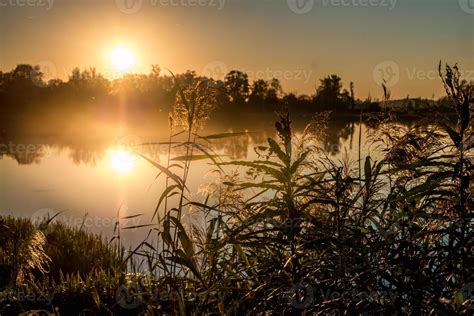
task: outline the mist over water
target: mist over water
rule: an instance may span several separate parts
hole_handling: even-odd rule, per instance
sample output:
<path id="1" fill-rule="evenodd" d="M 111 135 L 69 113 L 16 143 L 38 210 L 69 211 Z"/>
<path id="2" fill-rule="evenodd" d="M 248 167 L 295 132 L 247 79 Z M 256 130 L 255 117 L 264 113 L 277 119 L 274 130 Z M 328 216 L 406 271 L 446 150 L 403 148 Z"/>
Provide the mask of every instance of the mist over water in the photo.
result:
<path id="1" fill-rule="evenodd" d="M 136 154 L 141 153 L 160 163 L 167 160 L 167 145 L 157 143 L 168 141 L 169 129 L 165 123 L 152 126 L 133 124 L 124 125 L 89 120 L 78 128 L 73 126 L 68 130 L 54 130 L 54 122 L 42 122 L 38 129 L 48 132 L 39 133 L 36 125 L 26 126 L 9 133 L 4 132 L 1 143 L 0 176 L 0 213 L 30 218 L 34 221 L 62 212 L 55 220 L 62 221 L 72 226 L 81 227 L 108 237 L 113 235 L 115 218 L 141 214 L 145 216 L 123 221 L 122 226 L 133 226 L 149 223 L 159 197 L 165 188 L 163 177 L 157 178 L 157 169 Z M 275 137 L 274 124 L 275 116 L 257 117 L 251 119 L 228 122 L 211 119 L 201 135 L 230 132 L 247 132 L 241 136 L 212 140 L 211 148 L 225 160 L 253 160 L 258 158 L 255 147 L 264 146 L 268 137 Z M 324 150 L 320 153 L 336 159 L 348 158 L 355 163 L 358 157 L 359 118 L 331 119 L 318 145 Z M 208 160 L 193 161 L 188 185 L 197 200 L 202 199 L 201 189 L 216 180 L 216 176 L 212 171 L 216 169 Z M 366 144 L 370 127 L 362 123 L 361 152 L 363 158 L 369 154 L 376 155 L 376 149 Z M 147 229 L 124 231 L 124 240 L 130 245 L 142 240 Z M 310 121 L 310 117 L 297 117 L 294 122 L 295 135 L 300 135 Z M 199 220 L 191 216 L 190 221 Z"/>

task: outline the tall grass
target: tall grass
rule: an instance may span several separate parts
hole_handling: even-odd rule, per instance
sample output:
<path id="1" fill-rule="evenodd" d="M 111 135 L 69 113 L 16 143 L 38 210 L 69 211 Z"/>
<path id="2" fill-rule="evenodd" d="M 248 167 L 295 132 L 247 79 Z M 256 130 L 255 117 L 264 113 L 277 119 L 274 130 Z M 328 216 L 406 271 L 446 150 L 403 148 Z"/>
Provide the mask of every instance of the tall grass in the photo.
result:
<path id="1" fill-rule="evenodd" d="M 0 315 L 16 315 L 22 311 L 26 311 L 37 308 L 45 309 L 55 314 L 55 306 L 60 306 L 58 313 L 63 314 L 76 313 L 87 308 L 98 310 L 108 310 L 101 300 L 111 306 L 116 304 L 116 289 L 125 282 L 124 250 L 116 245 L 110 245 L 101 236 L 88 233 L 81 229 L 68 227 L 60 223 L 54 223 L 48 220 L 38 225 L 34 225 L 27 219 L 0 216 Z"/>

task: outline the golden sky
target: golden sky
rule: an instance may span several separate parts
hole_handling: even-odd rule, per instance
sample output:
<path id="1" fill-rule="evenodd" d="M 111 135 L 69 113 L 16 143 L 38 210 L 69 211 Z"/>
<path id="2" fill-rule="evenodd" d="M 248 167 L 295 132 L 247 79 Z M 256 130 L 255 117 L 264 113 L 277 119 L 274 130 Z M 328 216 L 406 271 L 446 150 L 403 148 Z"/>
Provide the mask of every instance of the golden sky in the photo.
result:
<path id="1" fill-rule="evenodd" d="M 459 62 L 467 79 L 474 80 L 474 0 L 222 0 L 0 0 L 0 70 L 9 71 L 19 63 L 40 64 L 48 76 L 66 79 L 73 68 L 94 66 L 110 79 L 120 71 L 110 58 L 113 51 L 120 47 L 133 56 L 133 72 L 148 73 L 153 63 L 177 73 L 190 69 L 200 74 L 221 78 L 228 70 L 239 69 L 248 72 L 250 80 L 261 78 L 269 80 L 274 77 L 280 79 L 286 92 L 312 93 L 320 78 L 334 73 L 340 75 L 347 88 L 352 80 L 355 84 L 356 97 L 365 98 L 369 93 L 375 98 L 381 98 L 380 81 L 384 78 L 391 87 L 393 97 L 402 98 L 408 96 L 439 97 L 443 91 L 437 76 L 437 67 L 440 60 L 452 63 Z"/>

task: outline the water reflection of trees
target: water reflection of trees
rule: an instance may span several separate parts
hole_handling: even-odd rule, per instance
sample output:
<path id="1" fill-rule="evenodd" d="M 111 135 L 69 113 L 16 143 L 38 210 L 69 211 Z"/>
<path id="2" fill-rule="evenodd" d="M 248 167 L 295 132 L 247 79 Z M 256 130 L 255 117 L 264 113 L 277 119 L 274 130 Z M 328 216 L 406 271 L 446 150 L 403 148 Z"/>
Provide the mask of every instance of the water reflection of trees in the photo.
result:
<path id="1" fill-rule="evenodd" d="M 355 128 L 355 122 L 350 123 L 346 123 L 340 124 L 341 123 L 334 124 L 330 124 L 327 129 L 327 132 L 323 136 L 322 145 L 327 154 L 334 155 L 339 154 L 343 144 L 345 142 L 350 138 L 349 145 L 352 150 L 352 144 Z"/>
<path id="2" fill-rule="evenodd" d="M 79 164 L 84 163 L 90 165 L 95 165 L 103 158 L 105 151 L 105 149 L 99 150 L 101 149 L 85 148 L 68 148 L 69 150 L 69 156 L 72 160 L 74 164 L 79 165 Z"/>
<path id="3" fill-rule="evenodd" d="M 4 147 L 5 144 L 2 143 L 2 147 L 0 150 L 0 160 L 5 156 L 13 159 L 20 165 L 29 165 L 35 163 L 39 163 L 44 156 L 44 145 L 34 151 L 23 151 L 21 152 L 17 150 L 11 150 L 11 146 Z"/>
<path id="4" fill-rule="evenodd" d="M 0 138 L 0 159 L 4 156 L 11 158 L 21 165 L 27 165 L 40 162 L 47 157 L 65 153 L 74 164 L 80 164 L 95 165 L 103 159 L 108 149 L 117 146 L 129 146 L 131 150 L 136 150 L 156 160 L 167 151 L 167 146 L 157 144 L 157 141 L 165 141 L 165 137 L 161 135 L 139 138 L 140 143 L 155 142 L 147 145 L 140 145 L 137 140 L 133 145 L 110 135 L 97 136 L 93 141 L 87 136 L 76 135 L 68 137 L 57 135 L 57 137 L 25 136 L 14 136 Z M 227 130 L 221 128 L 220 132 L 236 131 L 248 131 L 243 135 L 229 138 L 215 139 L 210 145 L 215 152 L 231 159 L 247 159 L 248 155 L 253 153 L 253 147 L 266 143 L 266 138 L 275 136 L 273 131 L 257 128 L 253 129 L 249 128 L 256 125 L 249 124 L 249 126 L 237 126 Z M 324 134 L 320 136 L 322 148 L 329 154 L 334 155 L 338 154 L 343 144 L 348 142 L 351 149 L 354 135 L 358 130 L 358 122 L 335 120 L 329 124 Z M 305 125 L 295 121 L 295 132 L 302 132 Z M 201 132 L 206 135 L 216 133 L 219 127 L 214 126 L 214 128 Z M 176 148 L 174 154 L 180 154 Z M 268 128 L 272 128 L 269 123 Z"/>

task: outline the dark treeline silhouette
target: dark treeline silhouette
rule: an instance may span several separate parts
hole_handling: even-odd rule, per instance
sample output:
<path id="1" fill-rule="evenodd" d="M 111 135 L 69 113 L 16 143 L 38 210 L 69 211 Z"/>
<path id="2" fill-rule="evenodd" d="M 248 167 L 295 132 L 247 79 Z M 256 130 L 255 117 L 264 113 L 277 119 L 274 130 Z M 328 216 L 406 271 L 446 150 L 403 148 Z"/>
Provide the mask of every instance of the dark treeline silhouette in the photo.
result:
<path id="1" fill-rule="evenodd" d="M 198 76 L 193 70 L 173 76 L 163 73 L 159 66 L 152 66 L 152 71 L 148 74 L 128 74 L 122 78 L 111 81 L 92 68 L 86 70 L 74 69 L 66 82 L 55 78 L 46 82 L 39 66 L 22 64 L 9 72 L 0 72 L 0 105 L 1 123 L 4 129 L 11 127 L 19 128 L 19 124 L 36 125 L 39 133 L 42 127 L 49 127 L 52 123 L 56 128 L 76 126 L 82 126 L 81 118 L 92 118 L 104 122 L 110 121 L 128 124 L 137 121 L 142 124 L 146 121 L 155 124 L 159 122 L 166 123 L 168 114 L 174 103 L 178 86 L 185 87 L 197 82 L 202 82 L 210 85 L 219 105 L 214 114 L 221 117 L 227 116 L 234 118 L 236 113 L 240 115 L 272 113 L 283 108 L 288 108 L 293 115 L 308 115 L 320 111 L 331 111 L 337 114 L 351 113 L 359 114 L 361 110 L 374 112 L 381 110 L 380 102 L 369 98 L 363 101 L 355 97 L 355 85 L 351 82 L 348 90 L 343 87 L 341 78 L 336 75 L 331 75 L 322 79 L 312 95 L 297 95 L 293 93 L 285 93 L 278 79 L 264 80 L 259 78 L 251 83 L 246 73 L 235 70 L 231 71 L 221 80 Z"/>

